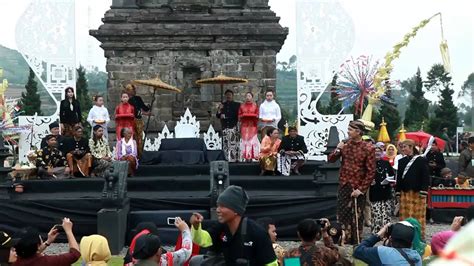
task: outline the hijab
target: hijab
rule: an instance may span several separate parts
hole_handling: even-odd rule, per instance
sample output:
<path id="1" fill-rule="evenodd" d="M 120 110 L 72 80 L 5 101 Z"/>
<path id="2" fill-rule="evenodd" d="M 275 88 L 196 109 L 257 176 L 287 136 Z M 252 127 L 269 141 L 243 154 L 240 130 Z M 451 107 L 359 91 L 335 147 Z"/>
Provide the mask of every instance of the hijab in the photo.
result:
<path id="1" fill-rule="evenodd" d="M 390 159 L 393 160 L 396 156 L 398 152 L 398 151 L 395 145 L 391 144 L 388 144 L 385 151 L 385 156 Z M 388 151 L 390 147 L 393 147 L 394 150 L 394 154 L 391 156 L 389 155 L 389 151 Z"/>
<path id="2" fill-rule="evenodd" d="M 412 243 L 412 249 L 416 250 L 422 258 L 425 252 L 425 249 L 427 244 L 421 240 L 421 225 L 417 219 L 411 217 L 404 220 L 408 222 L 414 227 L 414 237 Z"/>
<path id="3" fill-rule="evenodd" d="M 92 266 L 107 266 L 107 262 L 111 259 L 111 253 L 109 248 L 107 239 L 100 235 L 92 235 L 81 238 L 80 247 L 81 256 L 87 266 L 91 265 Z"/>

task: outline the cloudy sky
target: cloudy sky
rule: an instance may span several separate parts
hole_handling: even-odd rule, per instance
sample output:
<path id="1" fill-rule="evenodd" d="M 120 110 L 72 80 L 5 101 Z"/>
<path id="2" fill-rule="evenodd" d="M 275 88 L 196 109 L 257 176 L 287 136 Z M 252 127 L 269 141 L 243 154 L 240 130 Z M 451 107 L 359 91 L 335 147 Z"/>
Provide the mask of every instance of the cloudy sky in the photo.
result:
<path id="1" fill-rule="evenodd" d="M 423 19 L 428 18 L 438 12 L 442 12 L 445 38 L 448 42 L 451 59 L 453 80 L 455 88 L 459 88 L 470 73 L 474 72 L 474 18 L 473 13 L 474 5 L 468 0 L 340 0 L 343 7 L 353 20 L 355 27 L 355 42 L 352 50 L 347 56 L 372 55 L 375 59 L 380 59 L 415 26 Z M 439 19 L 431 22 L 410 42 L 409 46 L 403 49 L 400 57 L 395 63 L 395 68 L 392 74 L 392 78 L 403 80 L 413 75 L 419 65 L 424 76 L 433 63 L 442 62 L 439 50 L 440 36 Z M 88 28 L 96 28 L 100 25 L 103 14 L 110 6 L 112 0 L 82 0 L 76 2 L 76 36 L 77 62 L 86 65 L 97 65 L 101 70 L 105 69 L 105 59 L 97 41 L 88 35 Z M 289 28 L 289 34 L 284 46 L 278 55 L 278 61 L 287 61 L 290 56 L 296 53 L 296 0 L 269 0 L 271 7 L 281 18 L 280 24 Z M 12 48 L 16 48 L 15 39 L 15 26 L 19 18 L 25 9 L 32 0 L 0 0 L 0 5 L 2 12 L 2 20 L 0 38 L 0 44 Z"/>

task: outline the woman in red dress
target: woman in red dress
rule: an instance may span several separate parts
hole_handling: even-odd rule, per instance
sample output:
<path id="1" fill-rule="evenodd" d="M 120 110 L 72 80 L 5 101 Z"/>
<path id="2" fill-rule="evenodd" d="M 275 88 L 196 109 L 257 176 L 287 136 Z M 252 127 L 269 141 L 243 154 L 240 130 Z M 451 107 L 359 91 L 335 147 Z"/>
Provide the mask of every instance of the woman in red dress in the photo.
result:
<path id="1" fill-rule="evenodd" d="M 116 107 L 115 112 L 116 134 L 117 140 L 121 140 L 124 136 L 121 136 L 122 128 L 130 128 L 132 133 L 133 132 L 135 116 L 134 115 L 134 108 L 129 102 L 128 104 L 129 97 L 127 93 L 128 92 L 122 92 L 121 97 L 121 103 Z"/>
<path id="2" fill-rule="evenodd" d="M 257 105 L 253 101 L 253 94 L 250 92 L 246 92 L 246 101 L 240 105 L 238 116 L 240 121 L 241 137 L 240 148 L 241 154 L 241 158 L 246 161 L 250 161 L 253 159 L 258 159 L 260 151 L 260 144 L 257 136 L 258 132 L 257 125 L 258 121 L 259 109 Z"/>

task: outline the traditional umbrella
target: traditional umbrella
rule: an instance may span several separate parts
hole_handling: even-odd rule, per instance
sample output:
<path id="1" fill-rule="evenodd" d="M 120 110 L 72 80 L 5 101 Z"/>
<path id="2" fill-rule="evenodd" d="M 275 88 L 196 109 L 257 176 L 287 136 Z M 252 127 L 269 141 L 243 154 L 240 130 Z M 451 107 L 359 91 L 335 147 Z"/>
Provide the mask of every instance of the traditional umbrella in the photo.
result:
<path id="1" fill-rule="evenodd" d="M 382 117 L 382 121 L 380 125 L 379 133 L 377 141 L 385 143 L 389 143 L 390 141 L 390 137 L 387 130 L 387 124 L 384 120 L 384 117 Z"/>
<path id="2" fill-rule="evenodd" d="M 153 106 L 154 102 L 156 98 L 155 96 L 156 92 L 157 89 L 161 89 L 176 92 L 181 93 L 181 90 L 175 87 L 164 82 L 158 77 L 157 77 L 153 79 L 143 80 L 133 80 L 132 83 L 140 85 L 151 86 L 154 90 L 151 103 L 150 106 Z M 146 137 L 148 129 L 151 116 L 148 116 L 147 123 L 145 128 L 145 132 L 144 137 L 146 140 Z"/>
<path id="3" fill-rule="evenodd" d="M 402 126 L 400 130 L 399 129 L 398 141 L 402 141 L 406 139 L 406 134 L 405 136 L 406 131 L 404 127 L 404 124 L 402 124 Z"/>
<path id="4" fill-rule="evenodd" d="M 423 131 L 419 131 L 415 132 L 409 132 L 405 133 L 407 139 L 410 139 L 414 141 L 418 144 L 422 146 L 427 146 L 429 141 L 432 136 L 432 135 L 427 133 Z M 446 142 L 440 138 L 436 137 L 434 137 L 438 147 L 441 149 L 439 150 L 444 150 L 444 148 L 446 144 Z"/>
<path id="5" fill-rule="evenodd" d="M 199 85 L 206 84 L 220 84 L 221 92 L 221 103 L 223 100 L 223 86 L 226 84 L 236 84 L 247 83 L 248 81 L 247 79 L 232 77 L 225 76 L 221 71 L 221 74 L 216 77 L 203 79 L 195 81 L 197 82 L 195 83 Z"/>

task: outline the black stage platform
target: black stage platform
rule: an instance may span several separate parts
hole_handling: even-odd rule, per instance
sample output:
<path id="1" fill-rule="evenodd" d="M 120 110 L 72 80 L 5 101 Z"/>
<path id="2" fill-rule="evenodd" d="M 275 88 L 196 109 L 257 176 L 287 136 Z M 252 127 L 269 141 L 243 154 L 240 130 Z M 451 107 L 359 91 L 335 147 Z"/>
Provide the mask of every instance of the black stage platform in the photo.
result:
<path id="1" fill-rule="evenodd" d="M 260 169 L 257 163 L 246 164 L 242 163 L 229 164 L 230 183 L 244 187 L 251 197 L 246 215 L 253 218 L 269 216 L 276 220 L 279 238 L 296 238 L 295 226 L 303 218 L 335 217 L 336 207 L 338 166 L 319 162 L 309 162 L 303 167 L 301 176 L 258 176 Z M 18 228 L 30 225 L 37 227 L 43 232 L 47 232 L 53 224 L 58 223 L 61 217 L 69 217 L 73 220 L 75 233 L 79 236 L 97 233 L 97 213 L 102 207 L 101 197 L 104 181 L 99 178 L 83 178 L 79 179 L 46 181 L 40 180 L 23 181 L 24 193 L 15 193 L 7 184 L 3 186 L 0 195 L 0 224 Z M 179 211 L 194 210 L 210 210 L 209 186 L 210 187 L 209 165 L 188 165 L 184 166 L 168 165 L 144 165 L 139 168 L 136 176 L 128 179 L 128 194 L 131 204 L 131 209 L 129 217 L 142 211 L 152 211 L 175 210 Z"/>

